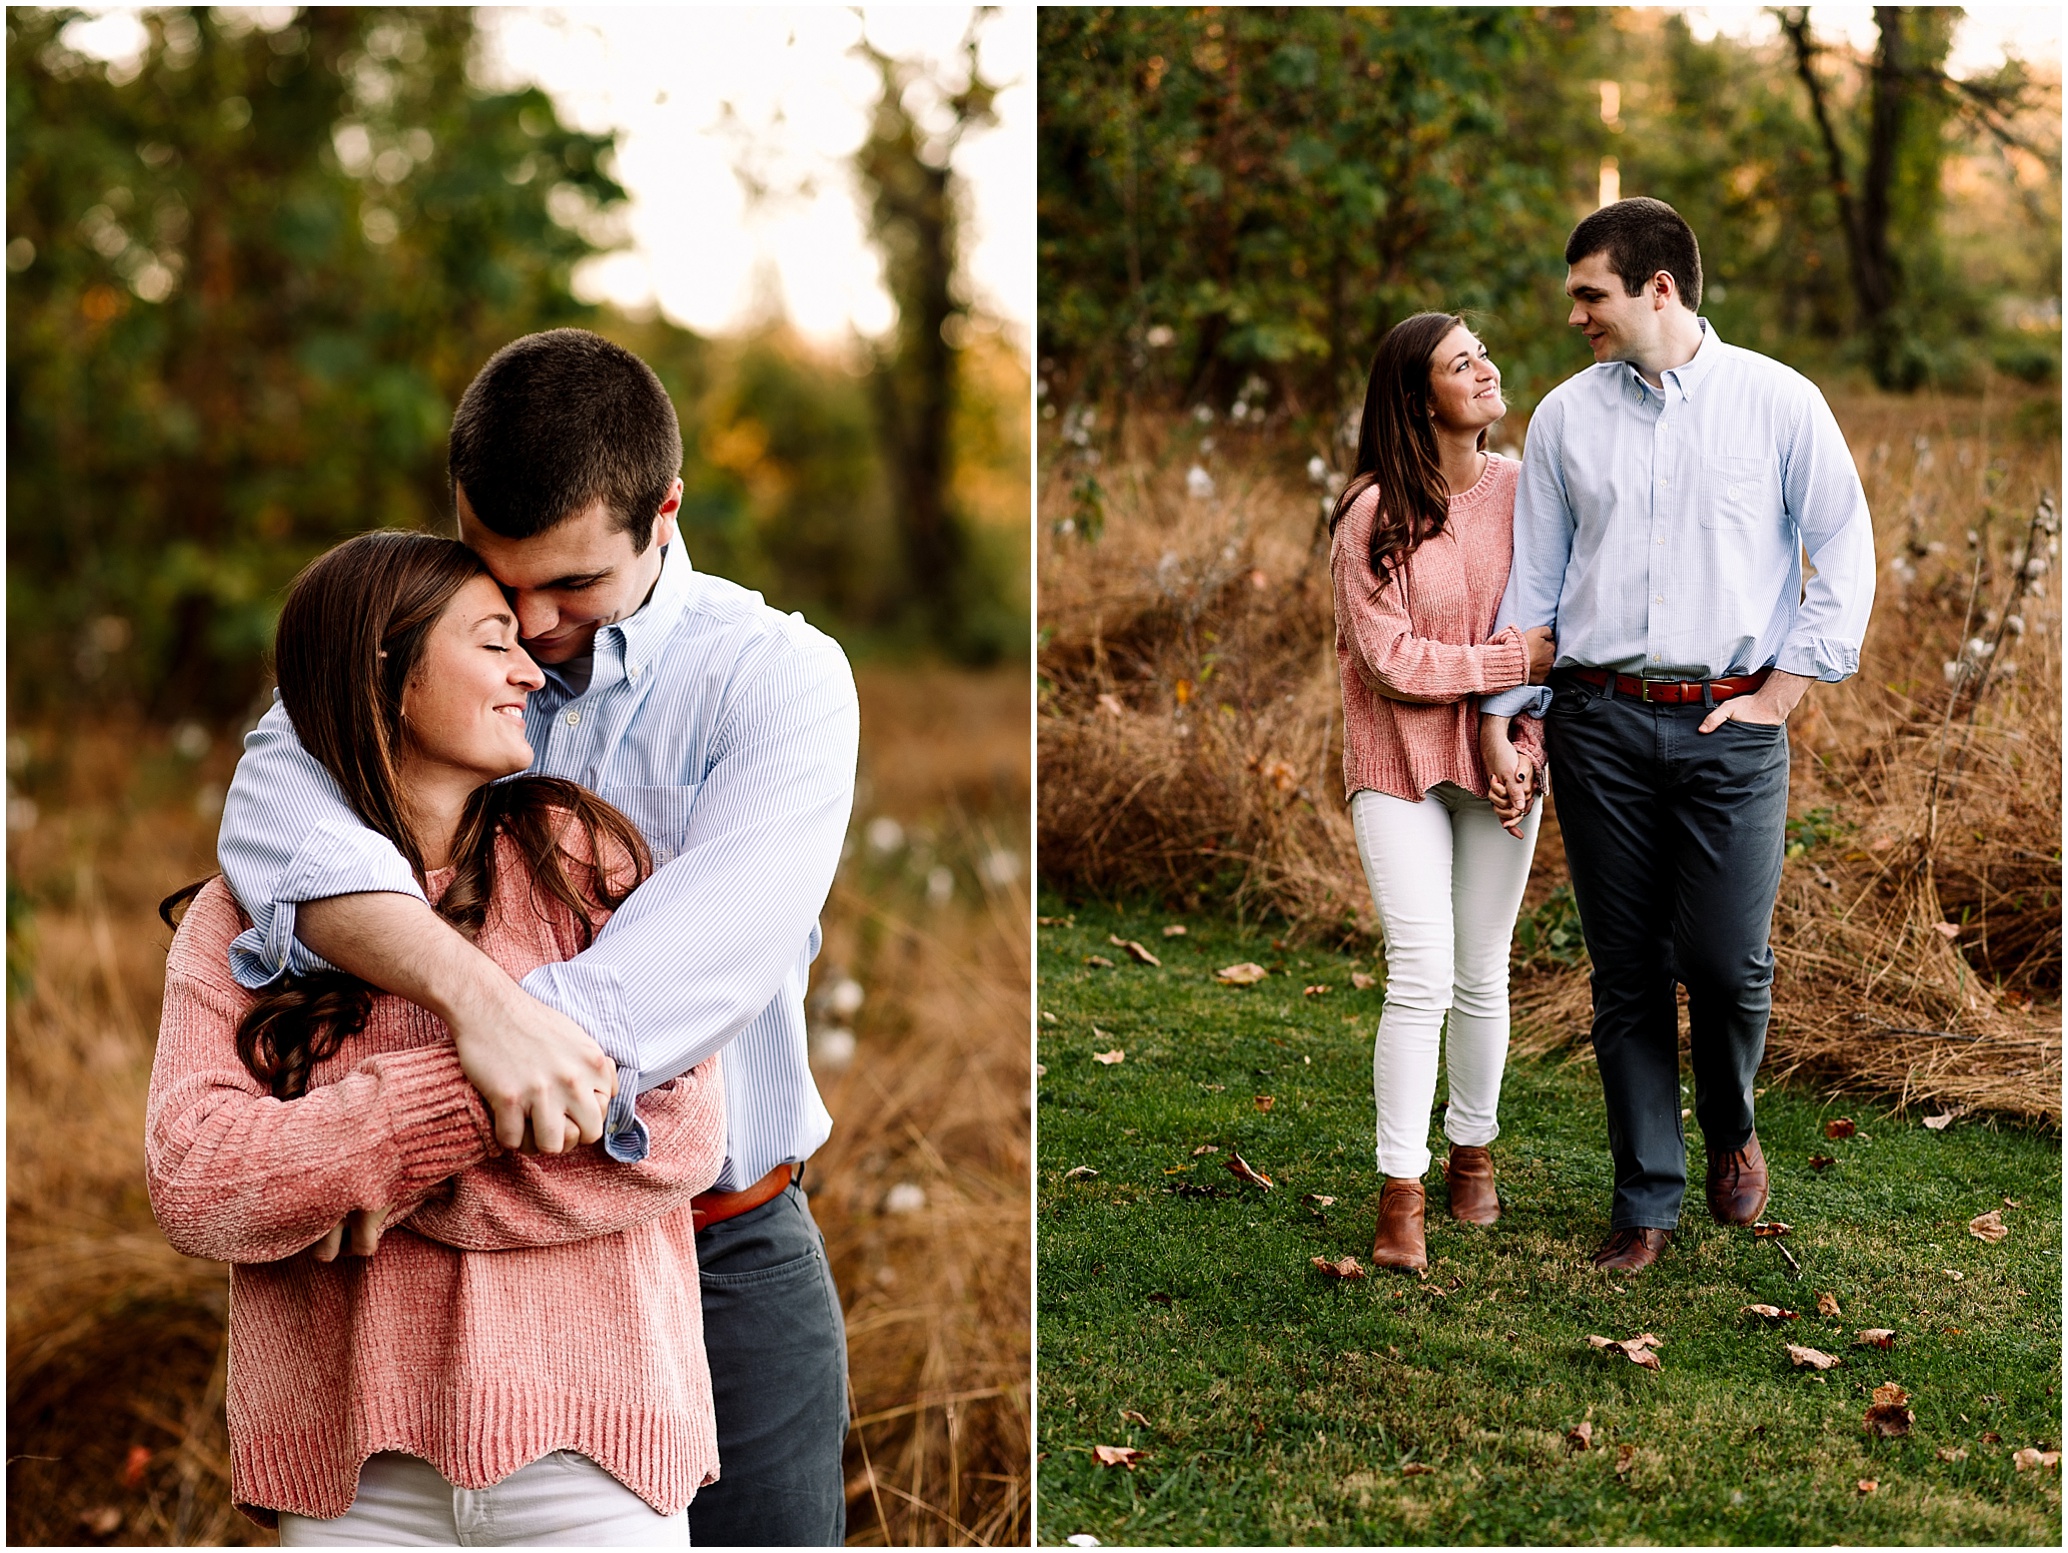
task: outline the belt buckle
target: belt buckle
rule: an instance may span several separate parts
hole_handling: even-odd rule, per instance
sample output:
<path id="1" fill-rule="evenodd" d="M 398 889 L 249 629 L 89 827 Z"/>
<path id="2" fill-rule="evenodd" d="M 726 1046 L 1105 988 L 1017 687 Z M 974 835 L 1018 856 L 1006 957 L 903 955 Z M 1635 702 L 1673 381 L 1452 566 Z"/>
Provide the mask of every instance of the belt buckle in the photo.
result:
<path id="1" fill-rule="evenodd" d="M 1665 704 L 1655 699 L 1653 692 L 1654 685 L 1659 683 L 1640 677 L 1640 688 L 1639 697 L 1640 701 L 1649 704 Z"/>

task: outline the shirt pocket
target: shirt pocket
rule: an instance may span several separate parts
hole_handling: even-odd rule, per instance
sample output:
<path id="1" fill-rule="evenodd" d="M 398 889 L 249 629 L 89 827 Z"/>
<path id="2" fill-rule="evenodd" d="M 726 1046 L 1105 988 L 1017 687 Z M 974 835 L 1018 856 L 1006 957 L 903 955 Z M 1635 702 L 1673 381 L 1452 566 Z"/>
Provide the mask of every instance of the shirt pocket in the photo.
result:
<path id="1" fill-rule="evenodd" d="M 631 786 L 604 787 L 599 796 L 625 814 L 646 839 L 652 852 L 655 868 L 665 866 L 682 850 L 691 808 L 700 787 L 693 785 Z"/>
<path id="2" fill-rule="evenodd" d="M 1778 473 L 1771 459 L 1708 454 L 1703 460 L 1703 477 L 1699 514 L 1701 527 L 1714 530 L 1751 530 L 1772 523 L 1779 516 Z"/>

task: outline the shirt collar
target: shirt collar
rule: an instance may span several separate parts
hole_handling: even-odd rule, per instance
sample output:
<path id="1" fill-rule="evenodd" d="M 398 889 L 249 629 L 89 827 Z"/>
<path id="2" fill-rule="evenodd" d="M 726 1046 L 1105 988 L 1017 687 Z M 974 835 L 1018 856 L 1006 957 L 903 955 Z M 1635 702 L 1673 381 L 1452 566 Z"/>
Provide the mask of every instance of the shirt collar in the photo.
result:
<path id="1" fill-rule="evenodd" d="M 1683 400 L 1690 401 L 1703 380 L 1713 371 L 1722 354 L 1722 341 L 1707 318 L 1697 318 L 1701 336 L 1695 354 L 1685 363 L 1662 374 L 1662 380 L 1671 379 L 1676 385 Z M 1631 370 L 1634 375 L 1637 369 L 1632 365 Z"/>
<path id="2" fill-rule="evenodd" d="M 679 536 L 675 542 L 664 547 L 661 572 L 647 601 L 633 615 L 606 629 L 620 632 L 626 674 L 636 677 L 656 655 L 680 619 L 688 601 L 696 575 Z"/>

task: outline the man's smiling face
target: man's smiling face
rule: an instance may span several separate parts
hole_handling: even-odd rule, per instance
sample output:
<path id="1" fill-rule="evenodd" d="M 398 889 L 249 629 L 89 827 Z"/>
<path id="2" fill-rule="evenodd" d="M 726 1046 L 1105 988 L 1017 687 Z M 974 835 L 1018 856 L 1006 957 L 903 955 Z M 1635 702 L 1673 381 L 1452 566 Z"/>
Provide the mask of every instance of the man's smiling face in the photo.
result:
<path id="1" fill-rule="evenodd" d="M 511 539 L 495 533 L 474 512 L 462 486 L 455 491 L 460 538 L 481 557 L 512 603 L 523 647 L 541 664 L 560 665 L 589 653 L 599 628 L 626 619 L 642 606 L 660 573 L 663 546 L 673 541 L 680 483 L 661 508 L 651 541 L 643 552 L 634 552 L 631 534 L 618 524 L 601 498 L 579 513 L 528 539 Z"/>
<path id="2" fill-rule="evenodd" d="M 1568 321 L 1588 338 L 1596 363 L 1638 360 L 1652 350 L 1662 329 L 1661 310 L 1656 292 L 1656 278 L 1635 296 L 1628 295 L 1623 279 L 1611 268 L 1605 252 L 1586 256 L 1570 267 L 1565 289 L 1573 304 Z M 1680 306 L 1677 296 L 1668 295 L 1666 306 Z"/>

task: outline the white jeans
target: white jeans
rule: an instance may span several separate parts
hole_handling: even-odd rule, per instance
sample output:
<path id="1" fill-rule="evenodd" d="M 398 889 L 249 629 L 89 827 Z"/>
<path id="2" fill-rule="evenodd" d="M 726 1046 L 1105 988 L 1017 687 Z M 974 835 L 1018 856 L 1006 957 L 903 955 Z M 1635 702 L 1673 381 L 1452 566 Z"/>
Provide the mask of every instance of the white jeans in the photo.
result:
<path id="1" fill-rule="evenodd" d="M 690 1546 L 686 1511 L 662 1517 L 585 1455 L 566 1450 L 550 1453 L 488 1488 L 473 1490 L 454 1488 L 425 1460 L 399 1452 L 376 1453 L 363 1464 L 356 1499 L 344 1516 L 325 1520 L 281 1512 L 279 1530 L 280 1546 Z"/>
<path id="2" fill-rule="evenodd" d="M 1386 1177 L 1420 1178 L 1429 1168 L 1428 1125 L 1436 1087 L 1439 1037 L 1447 1014 L 1449 1091 L 1443 1132 L 1454 1145 L 1484 1146 L 1498 1137 L 1498 1100 L 1509 1039 L 1508 966 L 1513 927 L 1529 874 L 1542 808 L 1534 804 L 1518 839 L 1504 831 L 1489 801 L 1445 782 L 1415 802 L 1363 789 L 1351 798 L 1351 811 L 1359 852 L 1384 933 L 1388 979 L 1373 1059 L 1378 1171 Z"/>

